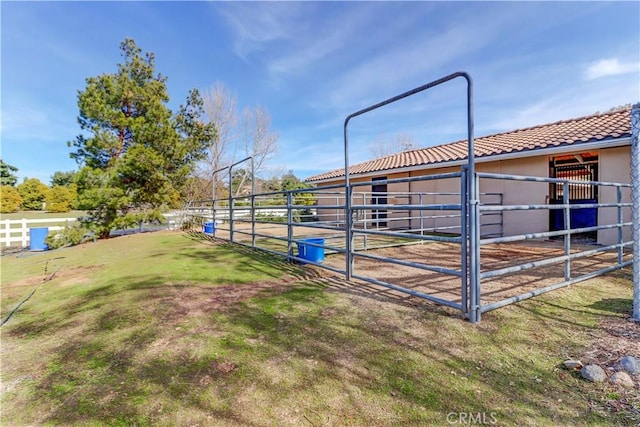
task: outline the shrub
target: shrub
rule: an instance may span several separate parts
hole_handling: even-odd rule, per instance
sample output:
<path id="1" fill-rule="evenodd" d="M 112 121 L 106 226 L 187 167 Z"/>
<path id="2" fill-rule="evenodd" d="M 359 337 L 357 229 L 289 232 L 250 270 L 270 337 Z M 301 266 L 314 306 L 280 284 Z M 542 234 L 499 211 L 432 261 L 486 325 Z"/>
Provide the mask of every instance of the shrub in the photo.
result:
<path id="1" fill-rule="evenodd" d="M 29 178 L 17 186 L 18 193 L 19 193 L 23 200 L 22 205 L 23 209 L 28 210 L 42 210 L 47 197 L 48 192 L 50 191 L 49 187 L 36 178 Z"/>
<path id="2" fill-rule="evenodd" d="M 0 213 L 10 213 L 18 211 L 22 203 L 22 198 L 18 192 L 15 188 L 9 185 L 3 185 L 0 189 Z"/>
<path id="3" fill-rule="evenodd" d="M 48 193 L 46 199 L 46 203 L 47 211 L 52 212 L 60 213 L 61 212 L 68 212 L 71 210 L 71 206 L 74 200 L 75 196 L 72 192 L 68 187 L 60 186 L 54 186 Z"/>
<path id="4" fill-rule="evenodd" d="M 55 249 L 67 246 L 73 246 L 91 240 L 95 240 L 95 234 L 87 228 L 80 225 L 74 225 L 70 226 L 66 226 L 60 233 L 50 233 L 45 240 L 45 242 L 49 247 L 49 249 Z"/>

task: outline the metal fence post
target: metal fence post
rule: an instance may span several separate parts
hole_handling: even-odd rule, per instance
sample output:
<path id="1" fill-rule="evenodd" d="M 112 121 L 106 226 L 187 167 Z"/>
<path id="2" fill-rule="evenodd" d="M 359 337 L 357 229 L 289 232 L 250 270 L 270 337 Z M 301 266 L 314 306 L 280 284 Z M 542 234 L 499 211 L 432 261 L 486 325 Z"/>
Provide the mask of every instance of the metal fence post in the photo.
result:
<path id="1" fill-rule="evenodd" d="M 468 294 L 469 286 L 467 261 L 468 259 L 468 224 L 467 220 L 468 210 L 468 193 L 467 188 L 468 180 L 467 171 L 467 166 L 463 165 L 461 169 L 461 193 L 460 197 L 461 209 L 461 243 L 461 302 L 465 316 L 469 317 L 470 310 L 469 307 Z"/>
<path id="2" fill-rule="evenodd" d="M 293 254 L 293 214 L 292 203 L 293 199 L 291 190 L 286 193 L 287 213 L 287 257 L 289 262 L 291 262 L 291 257 Z"/>
<path id="3" fill-rule="evenodd" d="M 472 311 L 474 322 L 479 322 L 481 317 L 481 280 L 480 276 L 481 266 L 480 229 L 479 200 L 476 198 L 479 193 L 479 178 L 477 173 L 469 174 L 472 181 L 473 191 L 470 192 L 469 197 L 470 221 L 471 226 L 470 228 L 471 242 L 470 246 L 471 258 L 469 265 L 472 270 L 470 276 L 475 278 L 470 282 L 474 290 L 474 296 L 471 302 L 473 304 Z"/>
<path id="4" fill-rule="evenodd" d="M 570 213 L 571 211 L 569 205 L 570 201 L 569 192 L 570 191 L 568 182 L 563 182 L 563 202 L 564 206 L 563 209 L 564 227 L 565 231 L 564 240 L 564 254 L 567 258 L 564 263 L 564 280 L 570 280 L 571 276 L 571 266 L 569 257 L 571 248 L 570 249 L 571 234 Z"/>
<path id="5" fill-rule="evenodd" d="M 467 206 L 469 217 L 469 259 L 468 263 L 469 273 L 470 301 L 471 306 L 469 319 L 472 323 L 476 323 L 480 321 L 480 259 L 479 225 L 478 180 L 475 170 L 475 153 L 473 103 L 473 86 L 471 76 L 465 75 L 467 82 L 467 102 L 468 160 L 467 169 L 468 185 L 467 189 L 468 195 Z"/>
<path id="6" fill-rule="evenodd" d="M 617 243 L 620 245 L 618 249 L 618 263 L 621 264 L 623 263 L 623 254 L 624 256 L 623 245 L 624 242 L 623 237 L 623 212 L 622 205 L 623 201 L 622 194 L 622 186 L 616 186 L 617 198 L 617 219 L 618 225 L 617 229 L 618 239 Z"/>
<path id="7" fill-rule="evenodd" d="M 346 237 L 346 280 L 350 281 L 353 273 L 353 250 L 354 240 L 352 211 L 351 207 L 352 203 L 353 186 L 346 186 L 345 199 L 345 211 L 346 219 L 345 217 Z"/>
<path id="8" fill-rule="evenodd" d="M 633 304 L 633 312 L 632 319 L 640 323 L 640 149 L 639 145 L 640 127 L 640 103 L 636 103 L 632 108 L 631 115 L 632 134 L 631 147 L 631 178 L 632 190 L 631 194 L 632 202 L 632 230 L 633 252 L 633 287 L 634 291 Z"/>
<path id="9" fill-rule="evenodd" d="M 232 192 L 232 167 L 229 167 L 229 230 L 230 242 L 234 243 L 234 221 L 233 216 L 234 204 L 234 200 Z"/>
<path id="10" fill-rule="evenodd" d="M 255 248 L 256 246 L 256 234 L 255 201 L 256 186 L 255 175 L 255 160 L 252 156 L 251 161 L 251 220 L 251 229 L 252 247 Z"/>
<path id="11" fill-rule="evenodd" d="M 367 251 L 368 249 L 368 235 L 365 233 L 363 236 L 363 250 Z M 363 228 L 366 232 L 367 228 L 367 211 L 363 209 Z M 362 196 L 362 205 L 366 204 L 365 197 L 364 193 Z"/>

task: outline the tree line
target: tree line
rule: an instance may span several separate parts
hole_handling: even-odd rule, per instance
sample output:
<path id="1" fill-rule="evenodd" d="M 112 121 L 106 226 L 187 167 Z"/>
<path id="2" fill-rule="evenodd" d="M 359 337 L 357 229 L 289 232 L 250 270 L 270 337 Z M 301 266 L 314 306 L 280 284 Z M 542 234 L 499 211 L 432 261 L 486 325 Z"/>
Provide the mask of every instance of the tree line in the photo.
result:
<path id="1" fill-rule="evenodd" d="M 35 178 L 24 179 L 22 183 L 17 184 L 18 178 L 16 174 L 18 168 L 8 164 L 0 159 L 0 180 L 1 190 L 0 213 L 10 213 L 22 210 L 45 210 L 49 212 L 68 212 L 73 209 L 80 209 L 77 204 L 77 188 L 74 182 L 75 172 L 56 172 L 51 176 L 50 186 Z"/>
<path id="2" fill-rule="evenodd" d="M 259 106 L 238 111 L 236 98 L 224 84 L 216 83 L 202 95 L 196 88 L 189 91 L 183 104 L 174 112 L 168 106 L 167 77 L 156 71 L 154 53 L 143 53 L 134 40 L 127 38 L 120 45 L 121 61 L 114 72 L 87 78 L 85 88 L 78 92 L 78 122 L 81 133 L 67 144 L 80 169 L 72 172 L 55 172 L 50 187 L 33 177 L 17 185 L 16 168 L 2 162 L 2 212 L 20 209 L 58 211 L 73 209 L 88 210 L 84 224 L 101 237 L 108 237 L 110 231 L 161 218 L 161 211 L 180 207 L 185 200 L 193 200 L 205 194 L 210 199 L 214 171 L 228 166 L 245 157 L 251 157 L 255 172 L 259 174 L 277 149 L 278 134 L 271 129 L 271 120 L 267 110 Z M 231 190 L 237 196 L 251 181 L 250 169 L 244 168 L 237 171 L 232 180 Z M 305 184 L 288 173 L 274 179 L 305 188 Z M 268 179 L 260 179 L 260 187 L 270 189 L 277 186 Z M 220 181 L 216 198 L 224 193 L 225 187 Z"/>

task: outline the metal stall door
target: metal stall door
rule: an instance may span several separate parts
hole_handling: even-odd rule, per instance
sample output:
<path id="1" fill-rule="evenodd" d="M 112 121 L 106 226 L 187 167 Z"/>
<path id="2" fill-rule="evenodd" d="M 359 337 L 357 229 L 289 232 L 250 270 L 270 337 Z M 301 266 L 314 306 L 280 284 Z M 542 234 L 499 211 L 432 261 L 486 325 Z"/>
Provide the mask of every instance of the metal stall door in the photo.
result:
<path id="1" fill-rule="evenodd" d="M 570 204 L 594 204 L 598 203 L 598 190 L 596 185 L 590 184 L 587 181 L 597 181 L 598 177 L 598 165 L 596 156 L 595 161 L 587 162 L 578 162 L 566 164 L 558 164 L 553 158 L 550 167 L 550 174 L 552 178 L 566 179 L 573 181 L 585 181 L 585 184 L 577 183 L 570 183 L 568 187 L 569 189 L 569 200 Z M 570 228 L 573 229 L 597 226 L 597 214 L 598 208 L 591 208 L 571 209 L 570 216 Z M 563 210 L 561 209 L 550 210 L 550 232 L 565 229 Z M 563 204 L 564 185 L 560 183 L 552 183 L 550 186 L 550 200 L 551 204 Z"/>
<path id="2" fill-rule="evenodd" d="M 386 205 L 388 200 L 387 197 L 388 191 L 388 187 L 386 183 L 382 184 L 372 184 L 372 195 L 371 204 L 376 205 Z M 386 209 L 376 209 L 372 211 L 372 220 L 375 229 L 383 228 L 387 228 L 387 220 L 388 214 Z M 383 181 L 387 179 L 387 177 L 379 177 L 373 178 L 373 182 L 378 181 Z"/>

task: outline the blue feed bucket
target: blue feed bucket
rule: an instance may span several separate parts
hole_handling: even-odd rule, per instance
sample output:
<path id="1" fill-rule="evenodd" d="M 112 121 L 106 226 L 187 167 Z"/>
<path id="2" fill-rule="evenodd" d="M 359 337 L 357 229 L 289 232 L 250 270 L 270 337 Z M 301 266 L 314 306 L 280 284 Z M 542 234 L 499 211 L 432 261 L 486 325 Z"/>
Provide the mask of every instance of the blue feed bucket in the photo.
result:
<path id="1" fill-rule="evenodd" d="M 38 228 L 29 228 L 30 251 L 42 251 L 48 249 L 48 245 L 46 245 L 45 241 L 48 235 L 48 227 L 42 227 Z"/>
<path id="2" fill-rule="evenodd" d="M 215 223 L 213 222 L 205 222 L 203 228 L 204 233 L 211 234 L 213 235 L 215 232 Z"/>
<path id="3" fill-rule="evenodd" d="M 324 246 L 325 242 L 324 238 L 311 238 L 307 239 L 301 239 L 301 241 L 297 243 L 298 251 L 298 257 L 317 263 L 323 263 L 325 255 L 323 247 L 312 246 L 304 243 L 311 243 Z"/>

